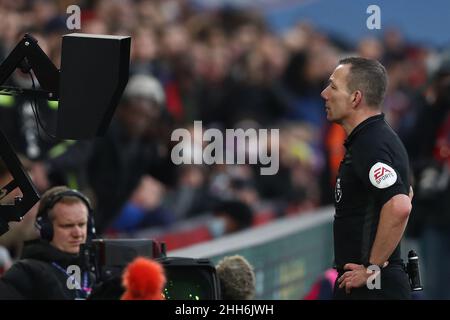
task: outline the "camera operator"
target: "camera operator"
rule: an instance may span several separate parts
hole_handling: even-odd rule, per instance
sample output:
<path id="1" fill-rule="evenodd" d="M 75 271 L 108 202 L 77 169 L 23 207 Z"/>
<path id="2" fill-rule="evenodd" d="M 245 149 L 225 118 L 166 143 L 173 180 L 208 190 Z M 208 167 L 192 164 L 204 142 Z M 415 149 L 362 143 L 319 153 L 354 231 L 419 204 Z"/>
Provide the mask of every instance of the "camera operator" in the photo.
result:
<path id="1" fill-rule="evenodd" d="M 35 224 L 40 232 L 40 239 L 30 241 L 25 243 L 22 259 L 16 262 L 0 279 L 0 299 L 56 299 L 61 300 L 84 299 L 88 297 L 95 278 L 88 272 L 80 269 L 79 257 L 80 245 L 91 239 L 95 234 L 91 207 L 89 200 L 81 193 L 63 186 L 59 186 L 50 189 L 44 193 L 40 202 Z"/>

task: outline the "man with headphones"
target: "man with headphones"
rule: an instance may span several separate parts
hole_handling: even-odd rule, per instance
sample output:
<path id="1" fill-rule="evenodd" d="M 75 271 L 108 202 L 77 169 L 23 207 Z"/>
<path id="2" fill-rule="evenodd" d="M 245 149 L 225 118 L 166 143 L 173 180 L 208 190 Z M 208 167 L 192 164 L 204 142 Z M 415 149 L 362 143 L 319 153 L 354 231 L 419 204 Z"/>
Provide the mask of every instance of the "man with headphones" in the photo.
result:
<path id="1" fill-rule="evenodd" d="M 86 299 L 89 295 L 94 284 L 94 276 L 88 271 L 82 269 L 79 256 L 80 246 L 95 237 L 95 230 L 91 205 L 89 199 L 80 192 L 63 186 L 59 186 L 50 189 L 44 193 L 41 199 L 36 220 L 36 226 L 40 233 L 40 239 L 30 241 L 25 243 L 21 260 L 17 261 L 0 279 L 0 299 L 56 299 L 60 300 L 73 299 Z"/>

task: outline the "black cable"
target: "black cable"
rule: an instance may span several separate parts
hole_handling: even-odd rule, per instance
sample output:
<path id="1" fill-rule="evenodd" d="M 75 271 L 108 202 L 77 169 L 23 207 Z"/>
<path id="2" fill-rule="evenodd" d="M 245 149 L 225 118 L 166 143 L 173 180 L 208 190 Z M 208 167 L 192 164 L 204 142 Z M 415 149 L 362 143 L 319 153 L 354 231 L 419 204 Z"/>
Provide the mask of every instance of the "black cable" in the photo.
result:
<path id="1" fill-rule="evenodd" d="M 58 139 L 56 136 L 48 132 L 42 122 L 39 114 L 38 105 L 36 98 L 37 97 L 32 97 L 34 98 L 30 100 L 31 107 L 33 112 L 35 116 L 35 119 L 38 132 L 38 135 L 41 136 L 39 127 L 41 127 L 42 128 L 44 133 L 49 137 L 53 139 Z M 36 88 L 33 75 L 31 71 L 31 70 L 27 73 L 29 73 L 32 83 L 32 89 L 36 91 Z"/>
<path id="2" fill-rule="evenodd" d="M 35 124 L 37 129 L 38 134 L 39 138 L 41 135 L 40 131 L 40 127 L 37 119 L 37 113 L 35 109 L 32 101 L 30 101 L 31 108 L 34 115 Z M 34 88 L 34 83 L 33 86 Z"/>

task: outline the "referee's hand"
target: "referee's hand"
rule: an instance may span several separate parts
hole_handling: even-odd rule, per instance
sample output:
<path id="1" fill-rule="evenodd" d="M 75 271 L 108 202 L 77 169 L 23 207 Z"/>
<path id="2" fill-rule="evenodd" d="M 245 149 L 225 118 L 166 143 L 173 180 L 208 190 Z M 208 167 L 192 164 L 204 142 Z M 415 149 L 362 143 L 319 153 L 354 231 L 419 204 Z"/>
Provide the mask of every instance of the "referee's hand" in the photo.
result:
<path id="1" fill-rule="evenodd" d="M 339 288 L 345 288 L 346 294 L 350 294 L 352 288 L 357 288 L 365 286 L 369 277 L 371 276 L 371 272 L 368 273 L 366 268 L 362 265 L 350 263 L 344 265 L 344 270 L 349 270 L 342 275 L 338 280 Z"/>

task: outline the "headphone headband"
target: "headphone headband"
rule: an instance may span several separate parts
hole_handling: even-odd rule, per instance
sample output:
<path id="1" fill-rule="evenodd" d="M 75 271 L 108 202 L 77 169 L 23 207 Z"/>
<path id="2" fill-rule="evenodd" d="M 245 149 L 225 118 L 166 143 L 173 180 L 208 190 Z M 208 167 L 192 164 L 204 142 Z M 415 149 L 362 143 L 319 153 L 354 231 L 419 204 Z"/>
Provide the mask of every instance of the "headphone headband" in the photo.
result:
<path id="1" fill-rule="evenodd" d="M 65 197 L 75 197 L 79 199 L 87 206 L 89 214 L 91 214 L 93 210 L 90 202 L 88 198 L 83 194 L 77 190 L 73 189 L 69 189 L 64 191 L 58 192 L 52 195 L 47 199 L 45 204 L 44 205 L 38 213 L 38 216 L 45 215 L 45 214 L 48 216 L 49 211 L 62 199 Z"/>

